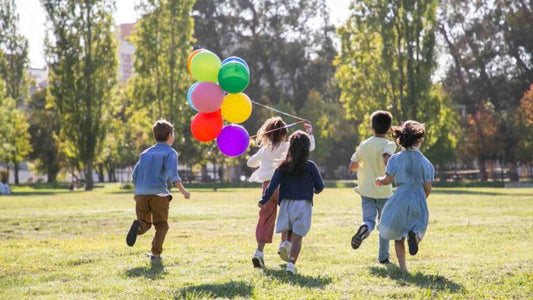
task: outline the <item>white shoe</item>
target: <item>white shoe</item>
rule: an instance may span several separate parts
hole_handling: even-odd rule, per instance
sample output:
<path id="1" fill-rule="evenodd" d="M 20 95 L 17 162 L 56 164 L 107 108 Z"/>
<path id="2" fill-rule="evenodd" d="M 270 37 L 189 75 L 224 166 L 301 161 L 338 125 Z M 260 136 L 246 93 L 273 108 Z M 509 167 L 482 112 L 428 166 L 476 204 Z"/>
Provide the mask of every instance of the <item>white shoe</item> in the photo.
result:
<path id="1" fill-rule="evenodd" d="M 288 241 L 283 241 L 279 246 L 278 250 L 278 254 L 279 254 L 281 259 L 287 262 L 291 261 L 290 260 L 290 253 L 292 245 L 292 243 Z"/>
<path id="2" fill-rule="evenodd" d="M 263 252 L 260 251 L 256 249 L 253 255 L 252 261 L 255 268 L 264 268 L 265 265 L 264 264 Z"/>
<path id="3" fill-rule="evenodd" d="M 296 269 L 295 265 L 291 262 L 287 263 L 286 267 L 286 271 L 288 275 L 296 275 L 297 272 Z"/>

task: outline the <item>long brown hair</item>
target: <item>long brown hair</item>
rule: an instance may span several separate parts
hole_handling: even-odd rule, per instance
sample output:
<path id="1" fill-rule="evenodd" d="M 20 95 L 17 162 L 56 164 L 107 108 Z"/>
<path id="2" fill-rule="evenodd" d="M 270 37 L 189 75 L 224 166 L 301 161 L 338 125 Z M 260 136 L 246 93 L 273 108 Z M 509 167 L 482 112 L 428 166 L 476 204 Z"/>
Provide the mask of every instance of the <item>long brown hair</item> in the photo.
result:
<path id="1" fill-rule="evenodd" d="M 417 144 L 419 140 L 425 137 L 425 129 L 424 124 L 411 120 L 409 120 L 404 122 L 399 126 L 392 127 L 392 135 L 396 142 L 404 148 L 407 149 L 411 148 Z"/>
<path id="2" fill-rule="evenodd" d="M 287 173 L 293 175 L 300 175 L 305 172 L 310 150 L 310 138 L 304 131 L 298 130 L 292 134 L 289 138 L 290 146 L 286 156 L 284 160 L 280 164 L 279 168 L 282 172 Z"/>
<path id="3" fill-rule="evenodd" d="M 274 148 L 278 146 L 284 140 L 288 133 L 288 131 L 286 127 L 286 123 L 279 117 L 271 117 L 265 121 L 265 122 L 258 131 L 256 141 L 259 146 L 266 146 L 270 145 Z"/>

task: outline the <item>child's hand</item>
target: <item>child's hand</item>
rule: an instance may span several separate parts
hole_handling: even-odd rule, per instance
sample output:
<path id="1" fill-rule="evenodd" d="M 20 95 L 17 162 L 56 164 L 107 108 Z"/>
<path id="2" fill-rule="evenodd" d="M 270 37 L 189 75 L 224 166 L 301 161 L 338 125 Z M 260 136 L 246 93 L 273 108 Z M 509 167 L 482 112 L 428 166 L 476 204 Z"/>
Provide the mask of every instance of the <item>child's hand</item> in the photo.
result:
<path id="1" fill-rule="evenodd" d="M 307 134 L 312 134 L 312 126 L 310 122 L 307 122 L 303 124 L 304 127 Z"/>
<path id="2" fill-rule="evenodd" d="M 190 199 L 190 193 L 188 191 L 184 190 L 183 192 L 182 190 L 182 193 L 185 199 Z"/>
<path id="3" fill-rule="evenodd" d="M 377 179 L 376 177 L 375 184 L 377 186 L 381 186 L 383 185 L 381 181 L 382 179 L 383 178 L 379 177 Z"/>

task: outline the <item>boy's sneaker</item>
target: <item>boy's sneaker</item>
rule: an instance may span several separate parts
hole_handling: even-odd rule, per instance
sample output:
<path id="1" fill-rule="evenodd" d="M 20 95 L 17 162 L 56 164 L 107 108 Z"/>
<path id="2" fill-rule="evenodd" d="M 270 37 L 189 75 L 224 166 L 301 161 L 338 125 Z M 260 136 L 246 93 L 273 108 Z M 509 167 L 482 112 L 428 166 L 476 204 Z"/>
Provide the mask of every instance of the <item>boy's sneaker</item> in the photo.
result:
<path id="1" fill-rule="evenodd" d="M 409 231 L 408 234 L 408 241 L 409 253 L 414 256 L 415 255 L 417 254 L 418 250 L 418 243 L 416 235 L 413 231 Z"/>
<path id="2" fill-rule="evenodd" d="M 380 260 L 379 263 L 382 264 L 386 265 L 391 264 L 393 263 L 387 258 L 386 259 Z"/>
<path id="3" fill-rule="evenodd" d="M 366 225 L 361 225 L 356 233 L 352 238 L 351 243 L 351 245 L 354 250 L 359 248 L 362 242 L 367 236 L 368 230 L 368 226 Z"/>
<path id="4" fill-rule="evenodd" d="M 264 268 L 265 265 L 264 264 L 263 252 L 260 251 L 256 249 L 253 255 L 252 261 L 255 268 Z"/>
<path id="5" fill-rule="evenodd" d="M 140 221 L 138 220 L 133 221 L 133 222 L 127 235 L 126 241 L 128 246 L 132 246 L 135 244 L 138 233 L 138 232 L 140 225 Z"/>
<path id="6" fill-rule="evenodd" d="M 290 260 L 290 253 L 292 245 L 292 243 L 288 241 L 283 241 L 279 246 L 278 250 L 278 254 L 279 254 L 281 259 L 287 262 L 291 261 Z"/>
<path id="7" fill-rule="evenodd" d="M 286 271 L 288 275 L 296 275 L 297 272 L 296 269 L 295 265 L 291 262 L 287 263 L 286 267 Z"/>

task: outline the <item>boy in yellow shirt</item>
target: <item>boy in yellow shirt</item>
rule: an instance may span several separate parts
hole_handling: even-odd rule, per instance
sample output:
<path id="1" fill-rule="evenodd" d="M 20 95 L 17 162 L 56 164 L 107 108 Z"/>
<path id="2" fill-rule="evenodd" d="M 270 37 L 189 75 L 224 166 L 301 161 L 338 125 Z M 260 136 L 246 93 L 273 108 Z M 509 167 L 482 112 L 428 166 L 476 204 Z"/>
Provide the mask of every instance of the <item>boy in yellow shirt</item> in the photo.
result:
<path id="1" fill-rule="evenodd" d="M 351 162 L 349 168 L 350 172 L 357 172 L 358 185 L 354 190 L 361 195 L 362 201 L 362 209 L 363 221 L 356 233 L 352 238 L 351 245 L 353 249 L 358 249 L 363 241 L 371 232 L 375 228 L 376 222 L 376 217 L 380 219 L 383 208 L 387 200 L 392 194 L 392 185 L 377 186 L 374 184 L 375 178 L 380 177 L 385 175 L 385 169 L 388 159 L 396 151 L 396 143 L 385 138 L 390 129 L 392 121 L 392 114 L 386 111 L 374 111 L 371 116 L 371 120 L 373 136 L 361 142 L 358 148 L 351 158 Z M 389 241 L 379 238 L 379 250 L 378 261 L 383 264 L 390 263 L 389 258 Z"/>

